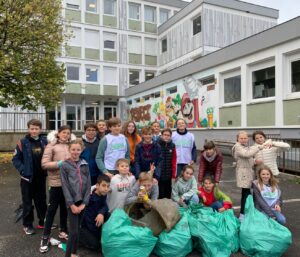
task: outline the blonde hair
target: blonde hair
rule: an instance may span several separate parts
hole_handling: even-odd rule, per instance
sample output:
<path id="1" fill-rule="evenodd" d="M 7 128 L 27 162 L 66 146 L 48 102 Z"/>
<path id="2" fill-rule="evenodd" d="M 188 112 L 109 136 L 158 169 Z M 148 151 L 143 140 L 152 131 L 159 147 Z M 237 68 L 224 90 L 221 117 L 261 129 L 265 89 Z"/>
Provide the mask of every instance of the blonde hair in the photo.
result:
<path id="1" fill-rule="evenodd" d="M 116 169 L 121 163 L 128 163 L 126 164 L 130 165 L 130 163 L 128 159 L 124 158 L 121 158 L 117 160 L 115 165 Z"/>
<path id="2" fill-rule="evenodd" d="M 153 181 L 153 177 L 151 173 L 147 172 L 141 172 L 139 175 L 139 179 L 138 179 L 140 183 L 146 181 L 152 182 Z"/>
<path id="3" fill-rule="evenodd" d="M 84 145 L 82 139 L 80 138 L 76 138 L 78 139 L 72 140 L 69 144 L 69 149 L 70 149 L 72 145 L 79 144 L 80 145 L 82 150 L 84 149 Z"/>
<path id="4" fill-rule="evenodd" d="M 249 136 L 247 131 L 239 131 L 236 137 L 237 142 L 238 142 L 239 136 L 243 134 L 247 135 L 248 138 Z"/>
<path id="5" fill-rule="evenodd" d="M 263 189 L 263 184 L 264 186 L 262 179 L 261 180 L 261 175 L 262 171 L 267 170 L 270 174 L 270 178 L 269 183 L 272 189 L 272 191 L 273 193 L 278 185 L 278 181 L 274 176 L 271 170 L 268 166 L 264 165 L 261 165 L 259 169 L 257 175 L 258 173 L 258 186 L 260 191 L 264 190 Z"/>

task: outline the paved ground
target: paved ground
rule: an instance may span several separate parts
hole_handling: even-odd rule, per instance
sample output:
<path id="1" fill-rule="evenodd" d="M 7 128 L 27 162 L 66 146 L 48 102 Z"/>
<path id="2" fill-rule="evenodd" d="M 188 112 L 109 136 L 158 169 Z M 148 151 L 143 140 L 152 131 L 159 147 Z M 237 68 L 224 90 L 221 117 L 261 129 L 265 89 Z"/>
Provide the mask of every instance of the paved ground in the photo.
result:
<path id="1" fill-rule="evenodd" d="M 19 178 L 17 172 L 13 169 L 11 164 L 0 164 L 0 204 L 1 208 L 0 215 L 0 257 L 15 257 L 13 256 L 25 257 L 29 256 L 34 257 L 41 256 L 38 250 L 39 246 L 41 231 L 37 231 L 37 234 L 30 236 L 25 236 L 20 223 L 14 224 L 14 210 L 18 207 L 20 200 Z M 300 256 L 300 184 L 300 178 L 293 176 L 282 174 L 280 176 L 280 183 L 283 194 L 283 198 L 286 203 L 284 204 L 283 211 L 287 218 L 287 226 L 291 231 L 293 235 L 293 243 L 283 257 L 295 257 Z M 240 191 L 235 185 L 234 174 L 234 170 L 232 166 L 232 157 L 226 157 L 224 163 L 224 171 L 220 185 L 231 197 L 235 206 L 239 207 Z M 43 256 L 59 257 L 64 256 L 63 251 L 53 246 L 50 251 Z M 99 253 L 90 252 L 84 249 L 79 249 L 80 256 L 89 257 L 100 257 Z M 189 255 L 191 257 L 201 256 L 198 252 L 194 252 Z M 232 254 L 232 257 L 240 257 L 244 256 L 242 253 Z M 53 236 L 57 238 L 57 230 L 54 229 Z"/>

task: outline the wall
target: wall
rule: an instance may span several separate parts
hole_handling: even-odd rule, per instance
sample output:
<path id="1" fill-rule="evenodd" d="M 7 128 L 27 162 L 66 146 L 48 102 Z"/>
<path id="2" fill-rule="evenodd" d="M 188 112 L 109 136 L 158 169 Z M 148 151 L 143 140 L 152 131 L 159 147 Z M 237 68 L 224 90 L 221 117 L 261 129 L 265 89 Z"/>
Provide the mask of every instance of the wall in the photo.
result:
<path id="1" fill-rule="evenodd" d="M 16 146 L 17 141 L 26 135 L 26 132 L 14 132 L 16 133 L 10 132 L 0 132 L 0 143 L 1 141 L 0 148 L 0 152 L 3 151 L 14 151 L 14 150 Z"/>

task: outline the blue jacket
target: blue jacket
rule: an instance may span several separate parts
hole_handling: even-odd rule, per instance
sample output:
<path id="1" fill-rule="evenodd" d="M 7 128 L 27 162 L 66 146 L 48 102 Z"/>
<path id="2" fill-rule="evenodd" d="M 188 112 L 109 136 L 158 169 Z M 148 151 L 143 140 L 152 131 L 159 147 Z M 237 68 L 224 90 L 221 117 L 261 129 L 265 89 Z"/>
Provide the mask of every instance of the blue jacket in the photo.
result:
<path id="1" fill-rule="evenodd" d="M 18 171 L 22 177 L 30 182 L 32 181 L 33 177 L 33 168 L 32 149 L 31 144 L 29 140 L 30 135 L 26 135 L 25 137 L 18 141 L 12 161 L 14 166 Z M 46 147 L 47 143 L 47 139 L 44 137 L 40 135 L 39 140 L 41 141 L 41 145 L 43 149 Z M 46 177 L 46 173 L 45 171 L 45 175 Z"/>

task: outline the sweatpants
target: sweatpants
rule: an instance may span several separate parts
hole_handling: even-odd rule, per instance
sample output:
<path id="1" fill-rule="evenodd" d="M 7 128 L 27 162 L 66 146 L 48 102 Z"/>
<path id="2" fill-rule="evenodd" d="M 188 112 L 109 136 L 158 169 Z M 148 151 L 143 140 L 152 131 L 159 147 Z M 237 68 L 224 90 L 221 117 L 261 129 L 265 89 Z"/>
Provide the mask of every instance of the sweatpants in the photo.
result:
<path id="1" fill-rule="evenodd" d="M 46 201 L 46 177 L 42 177 L 38 178 L 34 178 L 31 183 L 23 179 L 22 178 L 20 184 L 22 196 L 23 212 L 22 216 L 23 218 L 23 226 L 28 227 L 33 226 L 34 216 L 32 201 L 34 202 L 35 207 L 38 219 L 39 219 L 39 225 L 43 226 L 46 212 L 47 208 Z"/>
<path id="2" fill-rule="evenodd" d="M 158 183 L 159 189 L 159 199 L 167 198 L 170 199 L 171 197 L 172 187 L 172 183 L 171 179 L 169 180 L 161 181 L 160 179 Z"/>
<path id="3" fill-rule="evenodd" d="M 60 207 L 60 230 L 63 232 L 67 232 L 67 210 L 65 200 L 63 193 L 62 187 L 50 187 L 49 194 L 49 202 L 47 211 L 46 216 L 45 226 L 43 234 L 44 237 L 49 237 L 51 232 L 51 228 L 53 224 L 54 218 L 58 207 Z"/>
<path id="4" fill-rule="evenodd" d="M 252 195 L 251 194 L 250 188 L 242 188 L 241 195 L 242 193 L 241 198 L 241 204 L 240 213 L 243 214 L 244 214 L 244 211 L 246 202 L 248 195 Z"/>

